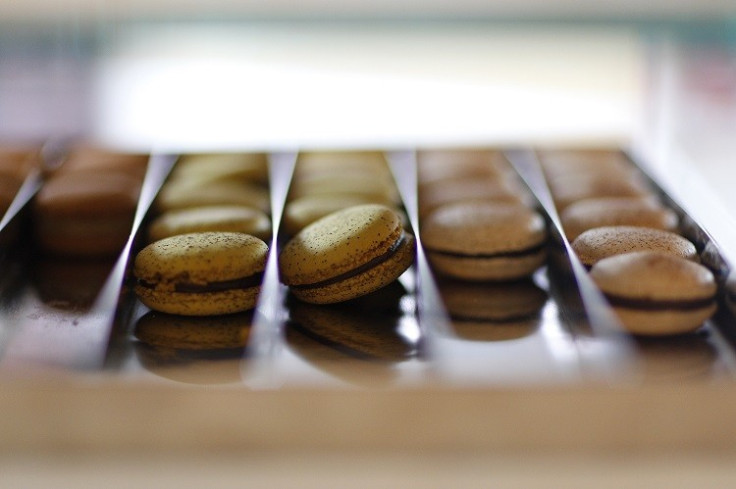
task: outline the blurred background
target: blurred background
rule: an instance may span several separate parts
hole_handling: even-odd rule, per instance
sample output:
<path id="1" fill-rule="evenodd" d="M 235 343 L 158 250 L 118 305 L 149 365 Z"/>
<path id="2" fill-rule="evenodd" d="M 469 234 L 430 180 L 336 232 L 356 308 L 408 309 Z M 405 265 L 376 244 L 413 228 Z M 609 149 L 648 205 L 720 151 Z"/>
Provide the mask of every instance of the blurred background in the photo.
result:
<path id="1" fill-rule="evenodd" d="M 444 145 L 581 145 L 612 144 L 638 149 L 673 187 L 691 182 L 691 174 L 672 168 L 680 158 L 685 169 L 695 168 L 714 198 L 731 209 L 736 203 L 723 174 L 736 147 L 731 134 L 736 122 L 736 3 L 732 0 L 645 2 L 635 0 L 578 2 L 572 0 L 458 1 L 411 0 L 403 2 L 350 0 L 173 2 L 169 0 L 106 2 L 91 0 L 35 0 L 23 2 L 0 2 L 0 139 L 51 139 L 83 136 L 115 147 L 159 151 L 206 149 L 274 150 L 315 147 L 366 147 L 397 148 Z"/>

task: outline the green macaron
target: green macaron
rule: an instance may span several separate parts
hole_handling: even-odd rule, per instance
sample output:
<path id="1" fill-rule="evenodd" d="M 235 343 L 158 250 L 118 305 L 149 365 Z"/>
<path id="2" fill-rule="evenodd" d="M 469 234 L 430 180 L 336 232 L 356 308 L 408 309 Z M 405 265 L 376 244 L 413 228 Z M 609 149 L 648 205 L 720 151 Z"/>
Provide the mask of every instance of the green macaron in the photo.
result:
<path id="1" fill-rule="evenodd" d="M 197 316 L 227 314 L 248 310 L 254 308 L 259 293 L 269 247 L 261 240 L 248 234 L 225 232 L 205 232 L 179 235 L 157 241 L 144 248 L 135 258 L 134 273 L 137 279 L 135 291 L 141 301 L 151 309 L 166 313 Z"/>
<path id="2" fill-rule="evenodd" d="M 400 217 L 390 208 L 376 204 L 367 204 L 348 208 L 328 215 L 306 227 L 286 244 L 279 255 L 280 276 L 283 283 L 289 286 L 292 294 L 302 301 L 319 304 L 343 302 L 375 291 L 394 281 L 413 263 L 415 254 L 414 238 L 404 230 Z"/>

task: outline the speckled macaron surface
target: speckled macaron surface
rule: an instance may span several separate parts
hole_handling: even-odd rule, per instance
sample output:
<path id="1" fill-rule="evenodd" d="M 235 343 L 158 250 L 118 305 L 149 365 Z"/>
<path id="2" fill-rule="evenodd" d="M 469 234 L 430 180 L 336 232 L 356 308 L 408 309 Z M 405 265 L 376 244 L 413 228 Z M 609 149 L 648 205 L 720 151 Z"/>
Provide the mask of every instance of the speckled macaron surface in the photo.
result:
<path id="1" fill-rule="evenodd" d="M 243 233 L 209 232 L 178 235 L 152 243 L 139 252 L 134 262 L 134 273 L 138 281 L 135 290 L 141 301 L 152 309 L 173 314 L 192 315 L 212 315 L 238 312 L 254 308 L 257 297 L 268 252 L 268 246 L 260 239 Z"/>
<path id="2" fill-rule="evenodd" d="M 296 297 L 307 302 L 322 303 L 342 302 L 371 292 L 388 284 L 400 276 L 412 264 L 414 257 L 413 237 L 404 231 L 401 220 L 395 212 L 387 207 L 374 203 L 352 207 L 330 214 L 306 227 L 285 245 L 279 256 L 279 265 L 282 282 L 289 286 Z"/>
<path id="3" fill-rule="evenodd" d="M 525 206 L 519 205 L 484 202 L 462 202 L 441 207 L 424 219 L 422 226 L 421 237 L 431 263 L 436 271 L 452 277 L 471 280 L 508 280 L 527 276 L 542 265 L 546 256 L 546 226 L 543 218 L 538 212 Z"/>
<path id="4" fill-rule="evenodd" d="M 609 226 L 591 229 L 580 234 L 572 243 L 572 247 L 582 263 L 587 266 L 591 266 L 600 260 L 607 257 L 635 251 L 656 251 L 669 254 L 690 260 L 698 260 L 697 251 L 693 243 L 681 236 L 672 232 L 662 230 L 631 226 Z"/>
<path id="5" fill-rule="evenodd" d="M 713 274 L 705 266 L 670 254 L 652 251 L 638 251 L 609 257 L 598 261 L 591 269 L 590 276 L 610 301 L 624 327 L 634 334 L 651 335 L 665 335 L 682 333 L 696 329 L 716 311 L 715 298 L 717 287 Z"/>

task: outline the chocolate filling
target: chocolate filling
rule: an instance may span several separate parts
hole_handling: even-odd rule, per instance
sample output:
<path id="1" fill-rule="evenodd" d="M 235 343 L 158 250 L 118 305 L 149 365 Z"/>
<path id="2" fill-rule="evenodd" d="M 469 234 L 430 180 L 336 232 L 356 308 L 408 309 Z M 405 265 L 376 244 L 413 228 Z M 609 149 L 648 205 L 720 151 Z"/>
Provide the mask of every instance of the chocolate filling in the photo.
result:
<path id="1" fill-rule="evenodd" d="M 402 232 L 401 236 L 396 240 L 386 252 L 381 255 L 376 257 L 352 270 L 328 279 L 316 283 L 308 284 L 291 285 L 290 288 L 301 289 L 307 289 L 324 287 L 338 283 L 342 281 L 359 275 L 387 261 L 395 255 L 399 249 L 403 246 L 406 241 L 406 235 Z"/>
<path id="2" fill-rule="evenodd" d="M 228 290 L 243 289 L 259 286 L 263 278 L 263 271 L 250 276 L 236 279 L 212 282 L 205 284 L 179 283 L 175 284 L 174 289 L 175 292 L 190 293 L 202 293 L 219 292 Z M 150 283 L 143 280 L 139 279 L 137 284 L 142 287 L 151 289 L 155 289 L 156 284 Z"/>
<path id="3" fill-rule="evenodd" d="M 714 298 L 712 297 L 700 299 L 686 300 L 669 300 L 637 299 L 611 295 L 605 295 L 612 306 L 633 309 L 639 309 L 647 311 L 662 311 L 666 310 L 689 311 L 696 310 L 708 307 L 713 304 Z"/>
<path id="4" fill-rule="evenodd" d="M 433 248 L 426 248 L 427 252 L 455 258 L 466 259 L 484 259 L 507 258 L 523 257 L 529 255 L 535 254 L 543 250 L 546 243 L 543 242 L 528 248 L 518 250 L 506 251 L 494 253 L 466 253 L 432 249 Z"/>

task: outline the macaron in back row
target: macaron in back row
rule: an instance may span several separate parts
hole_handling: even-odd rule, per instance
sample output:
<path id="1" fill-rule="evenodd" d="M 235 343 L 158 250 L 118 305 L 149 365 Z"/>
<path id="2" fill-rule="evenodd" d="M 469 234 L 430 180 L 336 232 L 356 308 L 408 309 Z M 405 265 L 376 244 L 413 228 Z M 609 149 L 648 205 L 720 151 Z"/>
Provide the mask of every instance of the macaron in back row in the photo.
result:
<path id="1" fill-rule="evenodd" d="M 149 242 L 180 234 L 215 231 L 228 232 L 240 232 L 253 235 L 264 240 L 270 240 L 272 229 L 270 217 L 270 192 L 268 186 L 268 163 L 265 153 L 201 153 L 184 155 L 177 162 L 156 198 L 152 210 L 158 215 L 149 226 Z"/>
<path id="2" fill-rule="evenodd" d="M 292 237 L 308 225 L 329 214 L 352 206 L 364 204 L 382 204 L 401 214 L 399 193 L 384 154 L 380 152 L 358 151 L 324 151 L 322 152 L 303 152 L 298 155 L 283 214 L 282 229 L 286 237 Z"/>
<path id="3" fill-rule="evenodd" d="M 683 333 L 698 329 L 715 311 L 716 284 L 712 272 L 698 263 L 699 256 L 695 245 L 677 232 L 679 219 L 676 213 L 661 202 L 655 189 L 622 153 L 615 151 L 558 151 L 540 152 L 540 159 L 558 210 L 563 228 L 576 256 L 590 272 L 590 276 L 609 301 L 621 324 L 627 331 L 638 335 L 659 336 Z"/>
<path id="4" fill-rule="evenodd" d="M 504 281 L 528 277 L 544 264 L 546 257 L 546 221 L 533 206 L 533 198 L 509 163 L 500 152 L 486 150 L 434 149 L 422 151 L 417 154 L 418 174 L 418 200 L 422 243 L 434 272 L 442 275 L 468 281 Z"/>

